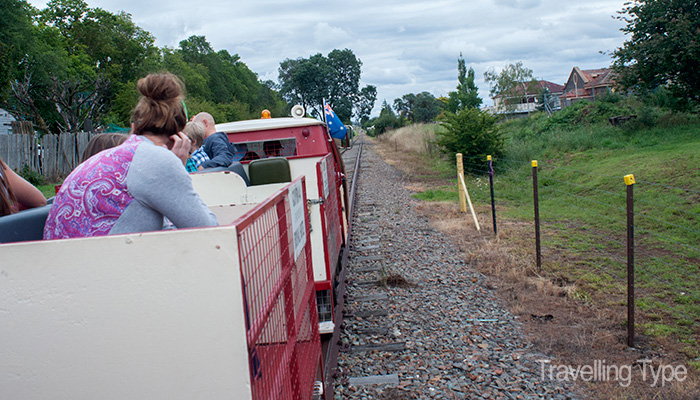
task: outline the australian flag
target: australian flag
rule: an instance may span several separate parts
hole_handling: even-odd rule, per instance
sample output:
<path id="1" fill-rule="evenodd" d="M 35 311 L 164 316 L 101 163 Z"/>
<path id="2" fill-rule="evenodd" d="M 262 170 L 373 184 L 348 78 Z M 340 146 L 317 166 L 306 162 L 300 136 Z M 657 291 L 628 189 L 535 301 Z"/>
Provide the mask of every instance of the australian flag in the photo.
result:
<path id="1" fill-rule="evenodd" d="M 337 116 L 332 109 L 329 104 L 324 102 L 324 108 L 325 118 L 330 134 L 334 138 L 339 139 L 343 139 L 346 137 L 347 129 Z"/>

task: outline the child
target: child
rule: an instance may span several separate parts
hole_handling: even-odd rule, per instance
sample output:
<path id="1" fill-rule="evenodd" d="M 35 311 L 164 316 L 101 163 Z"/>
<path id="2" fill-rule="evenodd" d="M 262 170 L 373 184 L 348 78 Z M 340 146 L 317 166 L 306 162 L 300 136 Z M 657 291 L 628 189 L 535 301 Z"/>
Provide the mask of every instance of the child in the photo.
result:
<path id="1" fill-rule="evenodd" d="M 201 164 L 210 159 L 204 150 L 202 146 L 204 139 L 204 127 L 201 123 L 192 121 L 187 123 L 182 132 L 188 136 L 192 143 L 192 150 L 186 164 L 186 169 L 188 173 L 196 172 Z"/>

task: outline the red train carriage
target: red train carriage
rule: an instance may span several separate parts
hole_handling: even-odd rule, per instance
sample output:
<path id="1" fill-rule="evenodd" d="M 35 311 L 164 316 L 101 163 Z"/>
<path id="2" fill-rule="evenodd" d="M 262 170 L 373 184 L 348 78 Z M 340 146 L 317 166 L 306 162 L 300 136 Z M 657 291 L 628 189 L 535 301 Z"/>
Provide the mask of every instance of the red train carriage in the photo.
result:
<path id="1" fill-rule="evenodd" d="M 311 228 L 312 255 L 318 302 L 321 333 L 331 333 L 333 329 L 333 289 L 340 251 L 347 238 L 347 219 L 345 214 L 346 188 L 344 184 L 344 167 L 336 146 L 322 122 L 311 118 L 264 118 L 260 119 L 218 124 L 216 130 L 227 134 L 230 142 L 234 144 L 242 164 L 250 179 L 251 185 L 294 179 L 305 175 Z"/>
<path id="2" fill-rule="evenodd" d="M 41 242 L 41 226 L 46 217 L 46 208 L 0 218 L 0 258 L 0 344 L 0 387 L 7 398 L 159 398 L 180 399 L 205 398 L 308 399 L 323 380 L 320 333 L 333 331 L 333 294 L 340 251 L 347 238 L 342 160 L 323 123 L 312 119 L 281 118 L 227 123 L 216 127 L 249 156 L 241 161 L 245 178 L 228 171 L 192 174 L 193 186 L 220 221 L 220 227 L 177 230 Z"/>

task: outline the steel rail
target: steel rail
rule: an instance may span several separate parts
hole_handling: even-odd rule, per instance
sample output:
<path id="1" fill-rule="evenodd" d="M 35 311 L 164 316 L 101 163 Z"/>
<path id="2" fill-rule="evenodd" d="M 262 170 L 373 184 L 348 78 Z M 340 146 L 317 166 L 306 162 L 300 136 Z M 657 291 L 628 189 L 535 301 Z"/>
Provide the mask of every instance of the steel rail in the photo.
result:
<path id="1" fill-rule="evenodd" d="M 337 289 L 335 292 L 335 300 L 336 304 L 334 314 L 334 320 L 335 326 L 327 350 L 326 358 L 324 364 L 324 400 L 334 400 L 334 382 L 337 377 L 337 369 L 338 357 L 340 346 L 340 335 L 342 327 L 345 298 L 347 268 L 349 261 L 349 253 L 352 240 L 352 233 L 355 198 L 357 179 L 359 175 L 360 163 L 363 147 L 363 141 L 359 141 L 358 151 L 354 166 L 348 204 L 348 234 L 345 246 L 341 249 L 342 253 L 339 259 L 339 270 L 337 282 Z"/>

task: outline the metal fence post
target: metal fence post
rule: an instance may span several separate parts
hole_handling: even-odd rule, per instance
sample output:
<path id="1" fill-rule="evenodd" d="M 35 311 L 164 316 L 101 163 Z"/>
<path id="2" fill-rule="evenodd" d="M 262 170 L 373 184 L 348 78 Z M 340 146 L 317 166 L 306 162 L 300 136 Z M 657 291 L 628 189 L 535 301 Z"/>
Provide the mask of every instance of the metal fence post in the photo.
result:
<path id="1" fill-rule="evenodd" d="M 487 159 L 489 166 L 489 181 L 490 189 L 491 203 L 492 213 L 493 227 L 494 235 L 498 236 L 497 235 L 497 224 L 495 204 L 494 189 L 493 181 L 494 171 L 492 165 L 492 156 L 488 154 Z"/>
<path id="2" fill-rule="evenodd" d="M 537 160 L 532 160 L 531 164 L 532 166 L 533 187 L 534 207 L 535 228 L 536 254 L 536 258 L 537 272 L 540 273 L 541 271 L 541 252 L 540 229 L 539 204 L 538 195 L 538 183 L 537 176 L 538 164 Z"/>
<path id="3" fill-rule="evenodd" d="M 627 295 L 628 309 L 628 334 L 627 343 L 629 347 L 634 347 L 635 324 L 634 317 L 635 306 L 634 285 L 634 203 L 633 188 L 635 183 L 634 174 L 624 176 L 624 181 L 627 186 L 627 281 L 628 291 Z"/>

